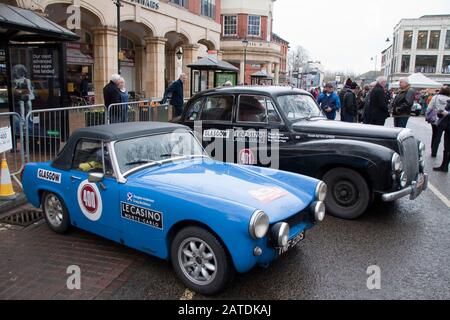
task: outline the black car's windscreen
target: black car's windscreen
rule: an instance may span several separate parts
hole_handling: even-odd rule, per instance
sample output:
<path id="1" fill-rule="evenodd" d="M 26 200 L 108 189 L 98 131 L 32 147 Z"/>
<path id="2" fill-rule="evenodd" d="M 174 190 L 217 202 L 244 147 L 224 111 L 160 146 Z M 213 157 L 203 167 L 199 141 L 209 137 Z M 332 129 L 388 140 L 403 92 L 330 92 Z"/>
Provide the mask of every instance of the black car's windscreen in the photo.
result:
<path id="1" fill-rule="evenodd" d="M 277 99 L 281 111 L 289 121 L 295 121 L 312 118 L 319 117 L 324 117 L 321 111 L 315 102 L 311 97 L 307 95 L 302 95 L 296 94 L 294 95 L 287 95 L 279 96 Z"/>
<path id="2" fill-rule="evenodd" d="M 128 140 L 120 141 L 115 144 L 115 151 L 120 170 L 122 174 L 141 166 L 149 164 L 158 161 L 165 161 L 175 158 L 193 156 L 205 156 L 203 148 L 196 138 L 191 133 L 187 132 L 177 132 L 154 135 L 136 138 Z"/>

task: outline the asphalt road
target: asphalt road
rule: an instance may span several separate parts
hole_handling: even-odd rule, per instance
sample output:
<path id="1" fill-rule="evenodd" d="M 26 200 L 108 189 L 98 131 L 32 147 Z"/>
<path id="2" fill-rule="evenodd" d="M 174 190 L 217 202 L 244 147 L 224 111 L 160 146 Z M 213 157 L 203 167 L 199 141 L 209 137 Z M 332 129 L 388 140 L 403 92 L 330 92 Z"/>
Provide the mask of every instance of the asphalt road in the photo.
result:
<path id="1" fill-rule="evenodd" d="M 402 199 L 394 204 L 385 204 L 379 203 L 362 218 L 356 221 L 345 221 L 328 217 L 324 223 L 309 232 L 305 241 L 266 269 L 257 268 L 248 274 L 238 275 L 230 287 L 214 299 L 426 299 L 450 299 L 450 207 L 444 201 L 450 198 L 450 175 L 436 174 L 430 170 L 435 163 L 430 157 L 427 164 L 432 186 L 445 197 L 441 199 L 429 189 L 417 200 Z M 168 263 L 146 257 L 144 262 L 134 270 L 133 274 L 111 298 L 118 299 L 189 299 L 200 300 L 205 298 L 185 290 L 176 279 Z M 428 146 L 431 137 L 431 129 L 422 118 L 411 118 L 409 126 Z M 367 289 L 367 267 L 377 265 L 381 271 L 381 290 L 371 290 Z M 441 156 L 435 161 L 440 164 Z"/>

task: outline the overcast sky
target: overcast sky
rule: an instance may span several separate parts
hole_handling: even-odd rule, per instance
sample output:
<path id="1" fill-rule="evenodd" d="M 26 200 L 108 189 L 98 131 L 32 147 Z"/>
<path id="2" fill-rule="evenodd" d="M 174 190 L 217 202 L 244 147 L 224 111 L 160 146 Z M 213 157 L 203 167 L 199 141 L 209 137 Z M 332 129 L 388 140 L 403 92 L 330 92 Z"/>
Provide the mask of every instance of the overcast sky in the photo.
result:
<path id="1" fill-rule="evenodd" d="M 450 0 L 345 0 L 341 1 L 331 0 L 306 1 L 300 0 L 276 0 L 274 11 L 274 32 L 289 41 L 292 48 L 300 44 L 307 49 L 313 59 L 321 61 L 325 66 L 327 70 L 340 71 L 350 70 L 360 74 L 375 68 L 375 62 L 370 60 L 378 53 L 378 70 L 381 63 L 381 51 L 387 47 L 385 40 L 389 37 L 392 41 L 393 27 L 403 18 L 415 18 L 428 14 L 450 14 Z"/>

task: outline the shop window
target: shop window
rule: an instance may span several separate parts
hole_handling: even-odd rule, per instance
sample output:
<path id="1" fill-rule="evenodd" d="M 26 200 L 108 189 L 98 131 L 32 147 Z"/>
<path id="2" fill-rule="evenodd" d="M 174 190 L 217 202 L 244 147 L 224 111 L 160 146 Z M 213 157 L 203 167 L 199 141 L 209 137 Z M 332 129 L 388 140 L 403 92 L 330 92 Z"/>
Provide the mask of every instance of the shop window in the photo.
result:
<path id="1" fill-rule="evenodd" d="M 134 49 L 135 47 L 134 42 L 130 39 L 126 37 L 122 36 L 121 39 L 121 49 L 135 50 Z"/>
<path id="2" fill-rule="evenodd" d="M 201 3 L 201 9 L 202 15 L 214 19 L 216 18 L 216 9 L 215 0 L 202 0 Z"/>
<path id="3" fill-rule="evenodd" d="M 450 49 L 450 30 L 447 30 L 446 35 L 445 49 Z"/>
<path id="4" fill-rule="evenodd" d="M 439 31 L 431 31 L 430 36 L 429 45 L 429 49 L 439 49 L 440 37 L 441 32 Z"/>
<path id="5" fill-rule="evenodd" d="M 403 49 L 411 49 L 412 47 L 412 43 L 413 31 L 406 31 L 404 32 Z"/>
<path id="6" fill-rule="evenodd" d="M 168 2 L 176 4 L 185 8 L 188 8 L 188 0 L 171 0 Z"/>
<path id="7" fill-rule="evenodd" d="M 259 16 L 250 15 L 249 17 L 248 15 L 248 32 L 247 32 L 249 36 L 260 36 L 260 27 L 261 17 Z"/>
<path id="8" fill-rule="evenodd" d="M 224 16 L 223 19 L 224 19 L 223 24 L 224 32 L 224 36 L 235 36 L 237 33 L 237 16 Z"/>
<path id="9" fill-rule="evenodd" d="M 428 31 L 419 31 L 418 36 L 417 45 L 417 49 L 427 49 L 428 33 Z"/>
<path id="10" fill-rule="evenodd" d="M 402 56 L 401 67 L 401 72 L 404 73 L 409 73 L 410 65 L 410 60 L 411 56 L 409 55 L 404 55 Z"/>
<path id="11" fill-rule="evenodd" d="M 425 55 L 419 55 L 417 56 L 416 57 L 416 65 L 415 72 L 428 73 L 436 73 L 437 60 L 437 56 Z"/>
<path id="12" fill-rule="evenodd" d="M 443 60 L 443 64 L 442 73 L 446 74 L 450 74 L 450 56 L 444 56 Z"/>
<path id="13" fill-rule="evenodd" d="M 0 110 L 3 110 L 8 108 L 8 94 L 7 85 L 8 79 L 7 81 L 6 58 L 6 52 L 4 49 L 0 49 Z"/>

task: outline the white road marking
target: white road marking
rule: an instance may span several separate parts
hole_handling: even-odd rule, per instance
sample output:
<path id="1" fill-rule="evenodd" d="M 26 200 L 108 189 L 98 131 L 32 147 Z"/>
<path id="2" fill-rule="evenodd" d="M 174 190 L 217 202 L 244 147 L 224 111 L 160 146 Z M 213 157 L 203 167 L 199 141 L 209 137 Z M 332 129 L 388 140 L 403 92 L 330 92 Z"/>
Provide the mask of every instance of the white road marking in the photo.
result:
<path id="1" fill-rule="evenodd" d="M 180 299 L 182 301 L 188 301 L 193 300 L 193 299 L 195 295 L 195 293 L 188 289 L 187 288 Z"/>
<path id="2" fill-rule="evenodd" d="M 429 184 L 429 189 L 443 202 L 446 206 L 450 208 L 450 200 L 444 195 L 435 187 L 431 184 Z"/>

